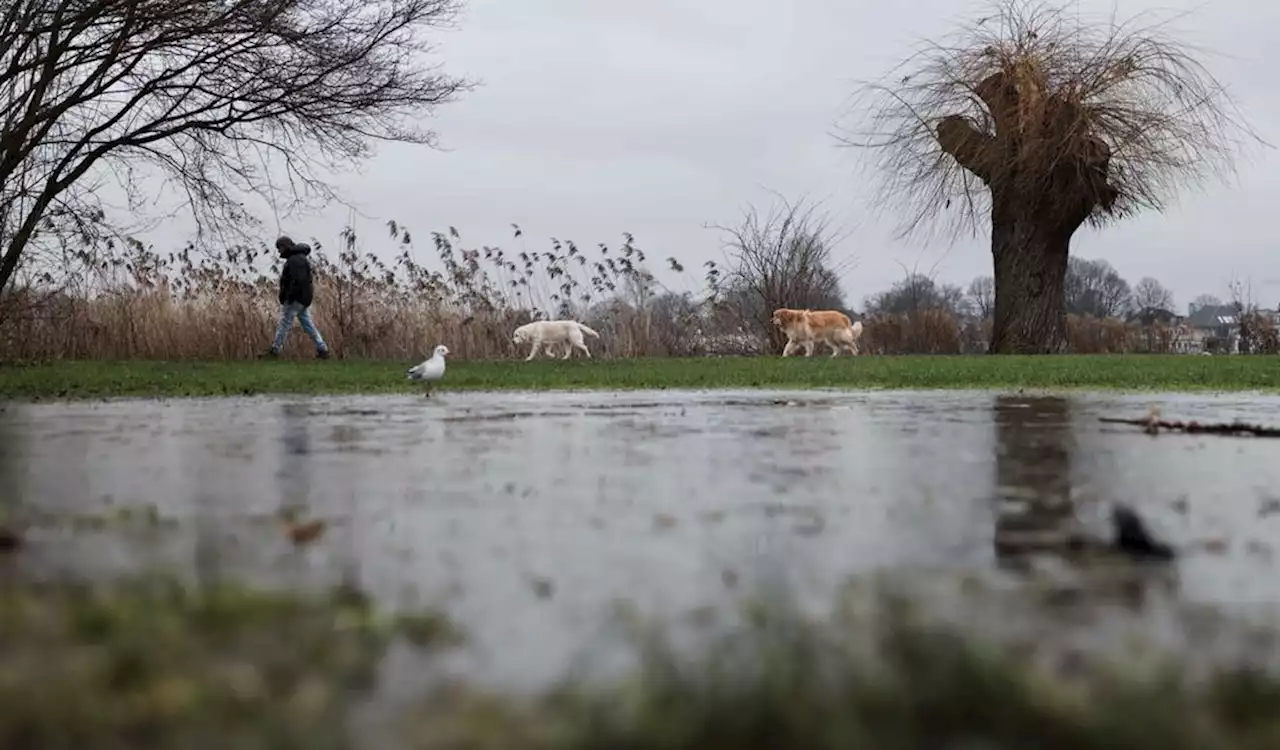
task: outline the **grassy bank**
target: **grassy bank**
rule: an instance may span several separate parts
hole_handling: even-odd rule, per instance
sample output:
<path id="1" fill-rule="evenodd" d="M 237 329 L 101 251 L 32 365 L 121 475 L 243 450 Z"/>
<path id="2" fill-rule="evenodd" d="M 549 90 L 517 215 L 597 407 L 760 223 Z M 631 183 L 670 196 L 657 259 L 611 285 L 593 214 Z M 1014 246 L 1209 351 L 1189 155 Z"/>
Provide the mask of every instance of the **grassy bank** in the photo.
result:
<path id="1" fill-rule="evenodd" d="M 785 359 L 777 357 L 671 358 L 551 361 L 452 361 L 439 390 L 509 390 L 706 388 L 1075 389 L 1200 391 L 1280 390 L 1280 361 L 1270 357 L 1209 357 L 1142 355 L 1079 355 L 1050 357 L 933 356 Z M 300 393 L 326 394 L 415 392 L 420 390 L 404 378 L 408 362 L 283 360 L 254 362 L 60 361 L 38 364 L 0 365 L 0 398 L 86 398 L 120 396 L 207 396 Z"/>

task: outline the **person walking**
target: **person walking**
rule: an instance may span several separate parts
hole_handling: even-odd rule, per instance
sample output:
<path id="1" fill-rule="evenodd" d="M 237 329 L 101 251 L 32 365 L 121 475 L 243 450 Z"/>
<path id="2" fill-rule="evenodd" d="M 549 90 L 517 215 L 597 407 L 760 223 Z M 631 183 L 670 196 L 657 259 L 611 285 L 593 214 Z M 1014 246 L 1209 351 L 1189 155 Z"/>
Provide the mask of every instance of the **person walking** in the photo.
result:
<path id="1" fill-rule="evenodd" d="M 267 353 L 268 357 L 279 357 L 296 316 L 304 332 L 310 336 L 316 347 L 318 359 L 329 359 L 330 355 L 326 343 L 311 318 L 310 308 L 313 298 L 312 268 L 308 259 L 312 247 L 304 243 L 296 243 L 287 236 L 281 236 L 275 241 L 279 256 L 285 259 L 280 278 L 278 298 L 281 305 L 281 315 L 272 346 Z"/>

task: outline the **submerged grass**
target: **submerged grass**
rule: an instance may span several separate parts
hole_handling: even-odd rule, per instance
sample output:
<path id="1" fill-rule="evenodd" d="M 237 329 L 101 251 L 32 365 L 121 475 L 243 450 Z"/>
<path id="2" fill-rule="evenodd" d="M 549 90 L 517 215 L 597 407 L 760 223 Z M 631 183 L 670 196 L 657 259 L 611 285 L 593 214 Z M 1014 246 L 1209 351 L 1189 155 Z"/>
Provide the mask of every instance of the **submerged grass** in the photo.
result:
<path id="1" fill-rule="evenodd" d="M 756 603 L 738 629 L 719 634 L 694 652 L 674 648 L 661 630 L 640 625 L 634 630 L 640 671 L 620 682 L 570 682 L 534 698 L 484 693 L 456 685 L 426 695 L 389 728 L 408 750 L 465 748 L 659 750 L 783 748 L 905 750 L 1043 748 L 1047 750 L 1268 750 L 1280 746 L 1280 682 L 1260 671 L 1240 668 L 1193 681 L 1176 662 L 1123 666 L 1094 663 L 1064 671 L 1036 655 L 924 617 L 904 599 L 886 596 L 875 610 L 826 622 L 808 621 L 785 606 Z M 350 713 L 377 679 L 377 668 L 397 633 L 417 646 L 456 642 L 446 619 L 438 615 L 384 619 L 357 590 L 340 589 L 325 597 L 270 593 L 228 584 L 196 589 L 158 578 L 100 586 L 9 584 L 0 589 L 0 747 L 154 748 L 372 748 Z"/>
<path id="2" fill-rule="evenodd" d="M 346 734 L 346 717 L 356 698 L 374 685 L 384 650 L 398 633 L 414 644 L 456 642 L 441 616 L 380 617 L 360 592 L 340 587 L 330 595 L 302 595 L 260 591 L 226 583 L 195 589 L 161 576 L 97 587 L 62 584 L 6 584 L 0 592 L 0 747 L 63 748 L 335 748 L 359 747 Z"/>
<path id="3" fill-rule="evenodd" d="M 718 641 L 694 660 L 679 656 L 659 637 L 643 641 L 641 669 L 633 680 L 607 687 L 565 686 L 542 698 L 517 702 L 461 690 L 442 691 L 413 717 L 411 732 L 419 750 L 466 747 L 595 750 L 689 750 L 709 748 L 847 750 L 1013 750 L 1034 747 L 1049 750 L 1264 750 L 1280 746 L 1280 683 L 1253 670 L 1224 671 L 1196 684 L 1175 663 L 1137 671 L 1101 664 L 1074 676 L 955 629 L 912 619 L 901 601 L 872 620 L 844 623 L 843 629 L 804 622 L 783 608 L 758 612 L 745 628 Z"/>
<path id="4" fill-rule="evenodd" d="M 441 391 L 480 390 L 552 390 L 575 389 L 618 390 L 675 388 L 708 389 L 720 388 L 1067 389 L 1197 391 L 1280 390 L 1280 362 L 1264 356 L 1199 357 L 1170 355 L 1065 355 L 1061 356 L 887 356 L 790 358 L 768 357 L 599 359 L 593 360 L 521 360 L 449 361 L 447 376 L 436 388 Z M 404 378 L 409 363 L 360 360 L 336 361 L 287 360 L 252 362 L 62 361 L 0 365 L 0 398 L 83 398 L 125 396 L 214 396 L 283 393 L 341 394 L 360 393 L 413 393 L 421 389 Z"/>

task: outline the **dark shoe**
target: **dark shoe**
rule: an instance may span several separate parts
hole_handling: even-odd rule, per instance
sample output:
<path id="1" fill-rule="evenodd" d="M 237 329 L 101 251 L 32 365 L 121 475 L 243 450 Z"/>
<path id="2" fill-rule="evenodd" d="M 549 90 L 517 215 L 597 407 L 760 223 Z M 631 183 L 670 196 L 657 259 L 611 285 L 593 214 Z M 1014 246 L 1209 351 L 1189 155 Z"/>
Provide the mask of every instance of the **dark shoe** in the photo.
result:
<path id="1" fill-rule="evenodd" d="M 327 350 L 318 350 L 316 355 L 318 359 L 326 360 L 331 358 L 331 353 Z"/>
<path id="2" fill-rule="evenodd" d="M 273 359 L 279 358 L 280 353 L 273 349 L 269 349 L 269 350 L 262 354 L 262 358 Z"/>

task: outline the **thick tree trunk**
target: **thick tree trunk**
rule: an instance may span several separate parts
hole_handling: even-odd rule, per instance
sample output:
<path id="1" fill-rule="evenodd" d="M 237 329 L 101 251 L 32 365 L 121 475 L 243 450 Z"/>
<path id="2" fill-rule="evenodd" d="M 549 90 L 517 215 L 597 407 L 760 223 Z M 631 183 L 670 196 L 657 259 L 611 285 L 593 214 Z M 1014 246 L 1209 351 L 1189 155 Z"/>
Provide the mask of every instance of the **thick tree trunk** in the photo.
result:
<path id="1" fill-rule="evenodd" d="M 995 354 L 1050 354 L 1064 352 L 1066 345 L 1065 283 L 1069 243 L 1075 227 L 1067 228 L 1029 216 L 1010 212 L 993 212 L 992 240 L 995 292 L 993 332 L 989 352 Z"/>

